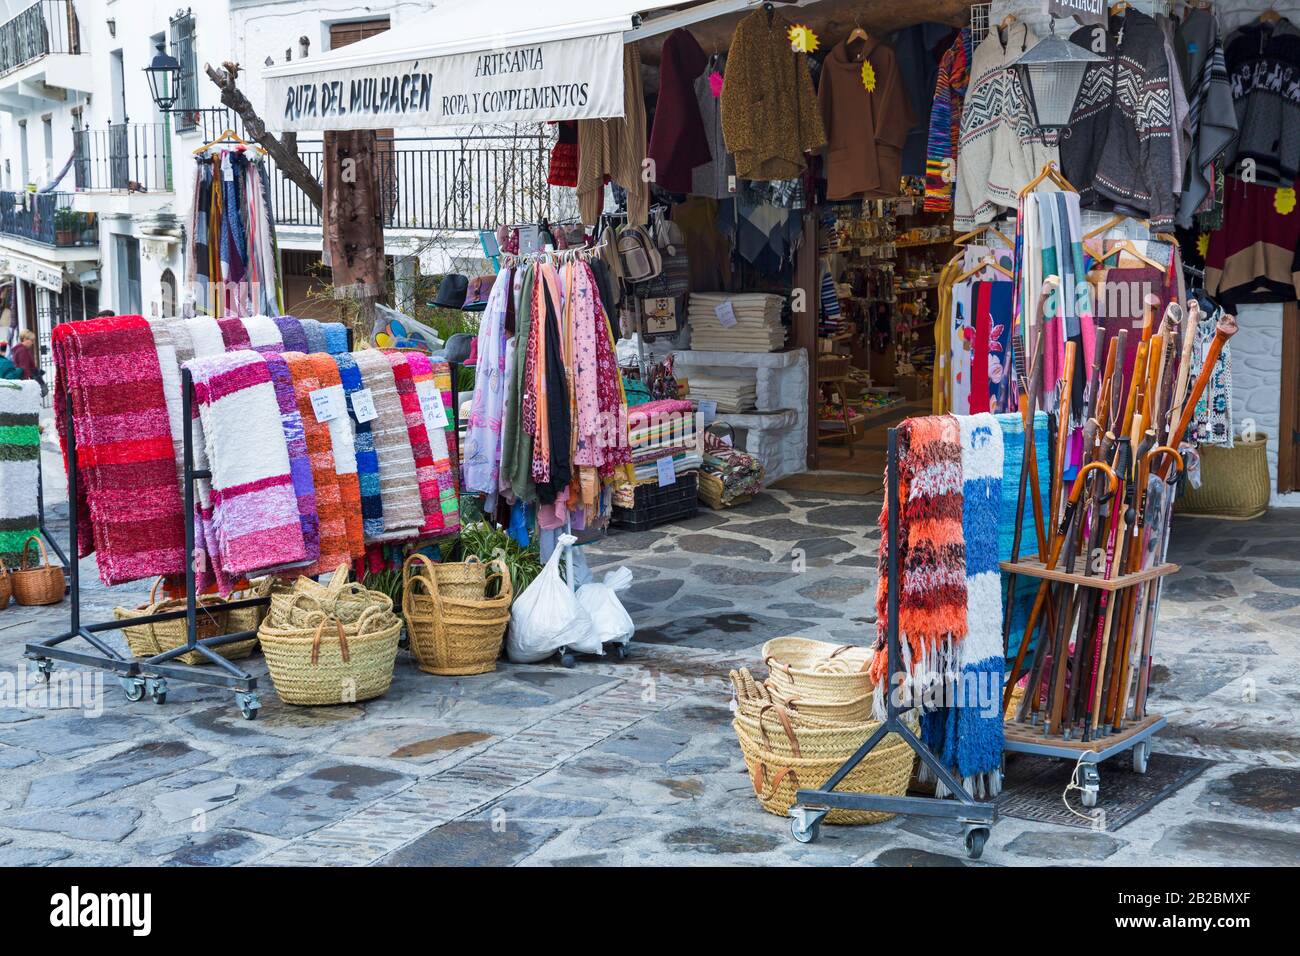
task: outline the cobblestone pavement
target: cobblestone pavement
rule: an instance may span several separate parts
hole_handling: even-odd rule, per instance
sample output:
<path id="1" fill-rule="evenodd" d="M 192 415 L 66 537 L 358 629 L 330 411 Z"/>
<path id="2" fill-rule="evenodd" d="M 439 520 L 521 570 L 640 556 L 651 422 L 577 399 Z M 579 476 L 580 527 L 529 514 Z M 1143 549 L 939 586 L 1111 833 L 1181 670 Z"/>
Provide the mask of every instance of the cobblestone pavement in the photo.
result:
<path id="1" fill-rule="evenodd" d="M 626 602 L 639 628 L 628 660 L 583 659 L 575 667 L 502 665 L 493 674 L 456 679 L 424 675 L 403 652 L 391 690 L 373 702 L 325 709 L 284 706 L 264 680 L 262 716 L 242 721 L 229 693 L 172 682 L 167 704 L 128 703 L 112 678 L 76 706 L 14 699 L 14 682 L 24 680 L 23 643 L 64 628 L 68 606 L 0 612 L 0 810 L 0 865 L 261 864 L 746 864 L 1003 865 L 1053 863 L 1163 865 L 1300 863 L 1300 740 L 1297 629 L 1300 617 L 1300 513 L 1280 511 L 1248 524 L 1179 519 L 1172 557 L 1183 565 L 1163 603 L 1152 709 L 1170 717 L 1155 751 L 1213 759 L 1210 769 L 1137 820 L 1109 834 L 1002 818 L 980 864 L 965 861 L 956 826 L 912 818 L 866 827 L 826 827 L 817 844 L 795 844 L 784 820 L 759 810 L 731 730 L 725 673 L 738 663 L 758 667 L 758 647 L 770 637 L 794 633 L 855 644 L 869 641 L 878 502 L 777 491 L 736 512 L 709 512 L 672 528 L 612 536 L 587 550 L 596 573 L 627 563 L 636 574 Z M 102 589 L 88 558 L 83 620 L 100 620 L 144 598 L 144 587 Z"/>

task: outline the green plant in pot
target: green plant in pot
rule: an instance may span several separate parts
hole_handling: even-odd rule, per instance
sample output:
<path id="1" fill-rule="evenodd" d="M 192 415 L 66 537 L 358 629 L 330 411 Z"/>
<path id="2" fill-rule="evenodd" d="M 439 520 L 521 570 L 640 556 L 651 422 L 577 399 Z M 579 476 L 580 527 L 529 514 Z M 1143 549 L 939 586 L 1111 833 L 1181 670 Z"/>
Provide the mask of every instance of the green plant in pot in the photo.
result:
<path id="1" fill-rule="evenodd" d="M 65 207 L 55 209 L 54 219 L 55 241 L 58 246 L 72 245 L 78 238 L 81 224 L 80 218 L 75 210 Z"/>
<path id="2" fill-rule="evenodd" d="M 505 530 L 495 527 L 488 522 L 482 521 L 465 525 L 450 552 L 449 561 L 464 561 L 472 554 L 486 564 L 498 558 L 504 563 L 511 576 L 513 592 L 516 597 L 535 579 L 542 569 L 538 543 L 534 542 L 527 547 L 521 547 Z M 495 591 L 487 596 L 495 596 Z"/>

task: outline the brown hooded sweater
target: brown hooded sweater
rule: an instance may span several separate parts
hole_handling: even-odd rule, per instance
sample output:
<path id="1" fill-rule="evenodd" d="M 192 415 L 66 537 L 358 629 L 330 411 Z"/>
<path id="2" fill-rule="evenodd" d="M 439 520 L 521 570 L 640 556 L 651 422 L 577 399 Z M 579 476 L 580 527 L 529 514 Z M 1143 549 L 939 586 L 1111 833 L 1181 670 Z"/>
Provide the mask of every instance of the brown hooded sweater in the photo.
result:
<path id="1" fill-rule="evenodd" d="M 794 52 L 788 34 L 790 23 L 780 16 L 759 9 L 738 24 L 728 54 L 726 75 L 721 99 L 722 127 L 727 150 L 735 155 L 737 176 L 744 179 L 766 181 L 792 179 L 804 173 L 806 152 L 819 149 L 827 142 L 805 54 Z"/>

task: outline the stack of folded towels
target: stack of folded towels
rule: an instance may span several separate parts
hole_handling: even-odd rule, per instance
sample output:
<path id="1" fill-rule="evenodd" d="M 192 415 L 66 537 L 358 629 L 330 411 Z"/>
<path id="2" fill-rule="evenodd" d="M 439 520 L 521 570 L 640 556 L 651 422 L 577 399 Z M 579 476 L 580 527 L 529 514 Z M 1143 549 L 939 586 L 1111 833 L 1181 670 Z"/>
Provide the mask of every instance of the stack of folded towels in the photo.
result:
<path id="1" fill-rule="evenodd" d="M 784 300 L 782 296 L 763 293 L 735 294 L 719 293 L 693 293 L 689 299 L 688 318 L 692 333 L 691 349 L 705 351 L 768 352 L 780 349 L 785 344 L 785 332 L 781 319 Z M 717 309 L 729 300 L 735 324 L 724 325 Z"/>
<path id="2" fill-rule="evenodd" d="M 717 411 L 723 413 L 740 413 L 752 410 L 756 407 L 756 380 L 752 375 L 746 378 L 734 377 L 711 377 L 692 373 L 688 380 L 689 397 L 695 401 L 712 400 L 716 402 Z"/>

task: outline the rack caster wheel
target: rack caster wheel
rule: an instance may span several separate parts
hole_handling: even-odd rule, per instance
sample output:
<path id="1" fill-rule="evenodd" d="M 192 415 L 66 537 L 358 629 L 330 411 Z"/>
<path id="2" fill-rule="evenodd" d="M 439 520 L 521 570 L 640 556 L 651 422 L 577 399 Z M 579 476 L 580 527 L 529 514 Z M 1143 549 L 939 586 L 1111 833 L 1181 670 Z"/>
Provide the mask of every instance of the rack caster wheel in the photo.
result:
<path id="1" fill-rule="evenodd" d="M 620 660 L 625 660 L 628 656 L 628 649 L 626 644 L 619 643 L 614 645 L 612 649 L 613 656 Z"/>
<path id="2" fill-rule="evenodd" d="M 571 669 L 575 667 L 576 663 L 576 658 L 572 653 L 565 651 L 560 654 L 559 661 L 563 667 Z"/>
<path id="3" fill-rule="evenodd" d="M 987 827 L 977 826 L 967 828 L 964 839 L 967 856 L 973 860 L 980 860 L 991 830 Z"/>
<path id="4" fill-rule="evenodd" d="M 37 669 L 37 674 L 36 679 L 38 683 L 49 683 L 51 679 L 51 675 L 53 668 L 53 660 L 46 658 L 40 658 L 35 661 Z"/>
<path id="5" fill-rule="evenodd" d="M 131 702 L 138 702 L 143 699 L 145 692 L 145 681 L 141 678 L 128 677 L 119 679 L 127 700 Z"/>
<path id="6" fill-rule="evenodd" d="M 820 836 L 821 822 L 828 812 L 827 810 L 814 809 L 795 806 L 790 809 L 790 830 L 793 837 L 798 843 L 807 844 L 815 842 Z"/>
<path id="7" fill-rule="evenodd" d="M 1132 763 L 1133 771 L 1138 774 L 1146 774 L 1150 752 L 1150 745 L 1149 741 L 1143 741 L 1135 745 L 1132 751 Z"/>
<path id="8" fill-rule="evenodd" d="M 255 692 L 238 692 L 236 695 L 236 702 L 240 709 L 242 716 L 247 720 L 256 720 L 260 707 L 260 700 L 258 696 Z"/>
<path id="9" fill-rule="evenodd" d="M 168 690 L 165 678 L 151 678 L 146 680 L 146 689 L 152 700 L 157 705 L 165 704 Z"/>
<path id="10" fill-rule="evenodd" d="M 1081 766 L 1081 804 L 1087 808 L 1092 808 L 1097 805 L 1100 787 L 1100 775 L 1095 765 L 1088 764 Z"/>

